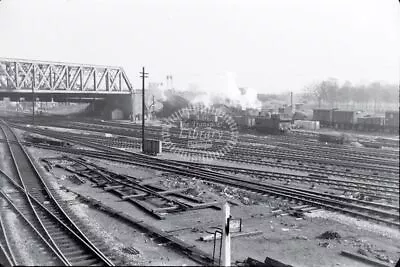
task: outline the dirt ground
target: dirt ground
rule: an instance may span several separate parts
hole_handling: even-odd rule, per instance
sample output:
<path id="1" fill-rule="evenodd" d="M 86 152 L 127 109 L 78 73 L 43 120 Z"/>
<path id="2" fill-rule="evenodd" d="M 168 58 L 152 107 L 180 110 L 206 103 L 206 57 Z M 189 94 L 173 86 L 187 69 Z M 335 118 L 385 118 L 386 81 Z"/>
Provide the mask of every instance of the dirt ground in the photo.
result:
<path id="1" fill-rule="evenodd" d="M 285 214 L 281 216 L 273 211 L 277 209 L 283 209 L 296 204 L 277 199 L 273 199 L 216 185 L 204 183 L 196 179 L 187 178 L 171 175 L 166 176 L 159 172 L 123 164 L 111 163 L 104 161 L 96 161 L 96 163 L 117 172 L 125 173 L 145 180 L 149 180 L 169 188 L 188 186 L 196 188 L 190 192 L 195 196 L 201 197 L 205 202 L 215 201 L 219 203 L 227 200 L 231 200 L 238 205 L 231 205 L 231 213 L 234 218 L 241 218 L 243 222 L 243 233 L 261 231 L 261 233 L 248 236 L 232 238 L 232 261 L 242 261 L 249 257 L 263 261 L 267 256 L 295 266 L 369 266 L 357 261 L 341 256 L 340 252 L 344 250 L 382 260 L 382 263 L 394 265 L 400 255 L 400 231 L 383 226 L 371 224 L 343 215 L 321 211 L 316 211 L 301 219 Z M 209 236 L 222 222 L 222 212 L 209 208 L 178 213 L 168 214 L 165 220 L 157 220 L 144 213 L 133 205 L 122 201 L 117 197 L 98 188 L 92 187 L 90 182 L 80 185 L 72 183 L 69 179 L 65 179 L 65 174 L 54 168 L 54 176 L 48 176 L 54 183 L 84 195 L 96 199 L 113 208 L 124 212 L 147 223 L 172 234 L 185 242 L 192 244 L 211 255 L 213 247 L 213 242 L 197 241 L 201 237 Z M 123 247 L 131 246 L 140 251 L 138 255 L 125 259 L 126 264 L 137 265 L 191 265 L 195 264 L 182 255 L 160 245 L 155 241 L 150 240 L 135 229 L 83 204 L 76 204 L 76 212 L 103 235 L 113 248 L 121 252 Z M 341 235 L 339 239 L 328 240 L 316 238 L 326 231 L 333 231 Z M 29 148 L 30 152 L 35 155 L 35 158 L 59 154 L 38 149 Z"/>

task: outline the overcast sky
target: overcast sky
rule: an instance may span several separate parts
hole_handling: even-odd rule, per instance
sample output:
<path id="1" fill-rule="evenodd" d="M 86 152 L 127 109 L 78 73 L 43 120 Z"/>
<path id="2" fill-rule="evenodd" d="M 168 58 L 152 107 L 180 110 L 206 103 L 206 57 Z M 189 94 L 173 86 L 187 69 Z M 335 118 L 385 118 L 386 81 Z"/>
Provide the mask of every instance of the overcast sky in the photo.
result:
<path id="1" fill-rule="evenodd" d="M 310 82 L 336 76 L 340 81 L 349 80 L 355 83 L 379 80 L 398 84 L 400 73 L 400 15 L 398 0 L 240 0 L 125 0 L 2 0 L 0 4 L 0 57 L 6 57 L 94 64 L 123 66 L 135 87 L 140 87 L 138 73 L 144 65 L 150 74 L 150 81 L 165 81 L 165 76 L 172 73 L 175 87 L 186 88 L 192 82 L 205 87 L 227 71 L 235 73 L 238 86 L 248 86 L 265 93 L 292 90 L 297 91 Z"/>

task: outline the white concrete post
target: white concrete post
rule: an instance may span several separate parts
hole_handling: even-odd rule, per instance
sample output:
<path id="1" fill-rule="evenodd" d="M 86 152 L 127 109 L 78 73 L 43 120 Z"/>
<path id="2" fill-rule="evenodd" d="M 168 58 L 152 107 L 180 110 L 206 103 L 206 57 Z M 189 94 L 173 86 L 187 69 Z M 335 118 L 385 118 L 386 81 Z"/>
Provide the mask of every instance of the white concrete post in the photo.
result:
<path id="1" fill-rule="evenodd" d="M 222 222 L 223 228 L 223 236 L 222 243 L 223 241 L 222 247 L 223 245 L 222 254 L 222 266 L 230 266 L 231 264 L 231 247 L 230 236 L 229 225 L 230 211 L 230 207 L 228 203 L 223 204 L 223 224 Z"/>

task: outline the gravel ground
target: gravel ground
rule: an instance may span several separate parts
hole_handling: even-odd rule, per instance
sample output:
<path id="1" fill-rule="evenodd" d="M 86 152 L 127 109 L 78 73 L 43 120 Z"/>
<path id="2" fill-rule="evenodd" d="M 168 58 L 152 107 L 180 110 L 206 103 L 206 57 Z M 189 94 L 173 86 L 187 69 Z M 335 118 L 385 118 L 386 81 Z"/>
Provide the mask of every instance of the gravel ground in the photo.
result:
<path id="1" fill-rule="evenodd" d="M 352 224 L 345 224 L 336 220 L 314 217 L 298 221 L 292 216 L 274 216 L 271 211 L 271 207 L 284 209 L 289 203 L 271 199 L 260 200 L 256 194 L 249 194 L 238 199 L 244 200 L 248 205 L 232 207 L 233 218 L 242 218 L 244 231 L 248 232 L 260 230 L 264 234 L 256 236 L 236 238 L 232 240 L 232 249 L 233 261 L 240 260 L 251 257 L 261 260 L 268 256 L 296 266 L 367 266 L 339 255 L 341 250 L 348 250 L 356 252 L 360 245 L 369 237 L 369 244 L 374 244 L 377 250 L 386 250 L 379 253 L 389 257 L 393 261 L 399 256 L 400 248 L 396 245 L 400 240 L 397 235 L 390 235 L 390 242 L 387 237 Z M 220 224 L 220 212 L 211 209 L 197 210 L 185 213 L 170 214 L 165 221 L 156 221 L 130 205 L 126 203 L 117 202 L 119 198 L 109 197 L 97 189 L 91 189 L 88 184 L 74 187 L 84 194 L 100 200 L 116 209 L 123 211 L 165 231 L 170 231 L 179 238 L 198 247 L 204 251 L 212 254 L 212 242 L 203 242 L 195 241 L 201 236 L 207 235 Z M 231 188 L 209 186 L 192 179 L 185 181 L 177 179 L 176 185 L 180 183 L 187 185 L 196 185 L 204 192 L 204 198 L 208 199 L 212 196 L 216 199 L 229 199 L 229 195 L 235 195 L 235 190 Z M 317 239 L 316 236 L 327 230 L 334 230 L 341 234 L 343 241 L 326 241 Z M 160 182 L 165 185 L 173 184 L 173 177 L 168 177 Z M 379 244 L 386 244 L 385 248 L 379 247 Z M 249 199 L 248 204 L 245 197 Z M 114 235 L 118 235 L 118 230 Z"/>
<path id="2" fill-rule="evenodd" d="M 268 256 L 296 266 L 367 266 L 358 262 L 339 255 L 341 250 L 348 250 L 356 253 L 361 249 L 365 250 L 368 256 L 383 259 L 389 261 L 395 261 L 400 255 L 400 240 L 398 231 L 379 227 L 373 224 L 362 225 L 357 219 L 334 213 L 314 213 L 302 220 L 289 216 L 275 216 L 270 209 L 279 207 L 283 208 L 291 203 L 275 199 L 266 199 L 256 194 L 248 194 L 232 188 L 208 184 L 195 179 L 189 179 L 165 174 L 161 180 L 156 180 L 162 173 L 122 164 L 110 164 L 105 161 L 95 161 L 102 165 L 144 179 L 152 179 L 165 186 L 173 188 L 177 186 L 192 186 L 196 189 L 191 194 L 199 194 L 206 201 L 230 199 L 232 197 L 242 205 L 232 207 L 232 214 L 234 218 L 242 218 L 245 232 L 260 230 L 264 233 L 256 236 L 236 238 L 232 239 L 232 249 L 233 261 L 240 260 L 250 257 L 261 260 Z M 125 202 L 121 202 L 117 197 L 108 194 L 97 188 L 92 188 L 89 182 L 79 186 L 71 183 L 68 179 L 62 180 L 56 179 L 54 181 L 83 194 L 97 199 L 114 208 L 125 212 L 136 218 L 166 231 L 173 231 L 174 235 L 185 241 L 194 245 L 211 254 L 212 250 L 212 242 L 204 242 L 196 241 L 199 237 L 210 234 L 220 223 L 220 211 L 205 209 L 168 215 L 166 220 L 155 220 L 130 204 Z M 116 249 L 132 245 L 131 240 L 141 240 L 133 228 L 129 228 L 125 231 L 120 230 L 122 226 L 107 220 L 108 216 L 93 213 L 87 207 L 82 206 L 80 211 L 76 211 L 80 216 L 89 218 L 90 222 L 97 224 L 93 229 L 103 229 L 102 235 L 110 234 L 115 243 L 108 241 Z M 167 251 L 153 252 L 154 243 L 148 242 L 138 242 L 134 247 L 140 251 L 141 258 L 132 259 L 131 264 L 172 264 L 171 262 L 179 264 L 187 264 L 179 261 L 184 257 L 172 253 L 170 258 Z M 338 240 L 321 240 L 316 237 L 327 230 L 338 232 L 342 237 Z M 36 156 L 40 156 L 37 149 L 32 149 Z M 49 152 L 41 152 L 43 156 Z M 157 245 L 158 249 L 165 248 Z"/>
<path id="3" fill-rule="evenodd" d="M 83 222 L 90 226 L 93 232 L 96 232 L 98 236 L 102 237 L 111 249 L 114 255 L 121 259 L 123 265 L 151 265 L 155 266 L 178 265 L 195 265 L 195 263 L 190 260 L 186 259 L 168 248 L 154 242 L 149 238 L 147 236 L 128 225 L 97 210 L 89 207 L 85 204 L 78 204 L 80 203 L 71 206 L 72 211 L 81 218 Z M 69 201 L 75 199 L 76 195 L 72 193 L 60 190 L 60 195 L 64 200 Z M 139 255 L 131 255 L 124 252 L 123 249 L 128 247 L 132 247 L 139 251 Z"/>
<path id="4" fill-rule="evenodd" d="M 12 158 L 5 152 L 8 151 L 5 143 L 0 143 L 0 169 L 5 173 L 8 175 L 12 174 L 12 169 L 9 163 L 8 165 L 7 163 L 11 162 Z"/>
<path id="5" fill-rule="evenodd" d="M 15 213 L 10 211 L 2 210 L 3 222 L 8 228 L 9 240 L 13 248 L 15 248 L 14 253 L 18 265 L 23 265 L 46 266 L 54 265 L 58 262 L 48 253 L 48 249 L 38 242 L 36 242 L 37 238 L 31 231 L 26 224 L 22 223 Z"/>
<path id="6" fill-rule="evenodd" d="M 380 225 L 363 220 L 361 220 L 354 218 L 338 213 L 322 210 L 307 214 L 308 217 L 313 218 L 319 218 L 333 220 L 341 223 L 347 225 L 353 226 L 359 229 L 365 230 L 371 232 L 376 233 L 384 237 L 393 238 L 400 240 L 400 231 L 396 229 L 391 228 L 384 225 Z"/>

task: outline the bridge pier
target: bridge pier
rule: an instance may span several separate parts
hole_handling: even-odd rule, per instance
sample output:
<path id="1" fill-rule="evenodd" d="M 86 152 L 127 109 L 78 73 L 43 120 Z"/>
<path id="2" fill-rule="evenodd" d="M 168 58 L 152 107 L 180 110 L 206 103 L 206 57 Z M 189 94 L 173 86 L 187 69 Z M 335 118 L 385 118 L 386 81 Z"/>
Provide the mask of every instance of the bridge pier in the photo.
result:
<path id="1" fill-rule="evenodd" d="M 103 119 L 109 120 L 130 119 L 131 115 L 133 111 L 132 99 L 127 95 L 123 96 L 109 96 L 102 100 L 96 100 L 91 103 L 88 108 L 88 113 L 93 116 L 100 117 Z"/>

